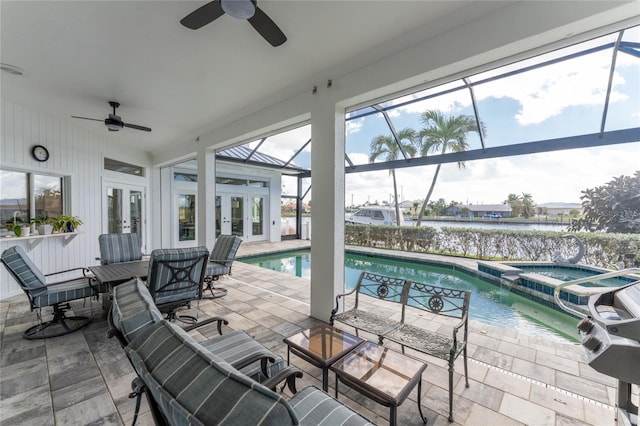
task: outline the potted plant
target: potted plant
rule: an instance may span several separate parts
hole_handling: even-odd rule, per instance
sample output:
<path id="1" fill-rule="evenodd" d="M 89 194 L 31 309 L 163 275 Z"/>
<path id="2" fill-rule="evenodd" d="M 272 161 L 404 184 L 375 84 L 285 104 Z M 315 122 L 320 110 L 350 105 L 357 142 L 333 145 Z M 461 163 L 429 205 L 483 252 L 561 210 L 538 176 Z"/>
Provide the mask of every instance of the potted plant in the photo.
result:
<path id="1" fill-rule="evenodd" d="M 77 228 L 79 226 L 83 223 L 81 219 L 75 216 L 64 214 L 57 217 L 53 225 L 54 229 L 60 232 L 74 232 Z"/>
<path id="2" fill-rule="evenodd" d="M 32 219 L 31 222 L 36 225 L 37 231 L 39 235 L 47 235 L 52 233 L 55 220 L 54 218 L 50 218 L 45 216 L 46 217 L 40 217 Z"/>

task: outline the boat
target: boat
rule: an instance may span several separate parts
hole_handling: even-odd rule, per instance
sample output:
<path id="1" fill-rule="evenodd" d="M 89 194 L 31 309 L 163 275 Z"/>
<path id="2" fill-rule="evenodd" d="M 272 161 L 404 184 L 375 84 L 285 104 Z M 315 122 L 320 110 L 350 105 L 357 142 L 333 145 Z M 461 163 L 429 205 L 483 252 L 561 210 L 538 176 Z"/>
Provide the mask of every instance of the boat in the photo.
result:
<path id="1" fill-rule="evenodd" d="M 357 224 L 380 225 L 392 226 L 397 225 L 395 208 L 391 207 L 373 206 L 368 206 L 361 208 L 346 218 L 345 220 L 347 224 Z M 400 226 L 404 226 L 404 221 L 401 213 L 400 218 Z"/>

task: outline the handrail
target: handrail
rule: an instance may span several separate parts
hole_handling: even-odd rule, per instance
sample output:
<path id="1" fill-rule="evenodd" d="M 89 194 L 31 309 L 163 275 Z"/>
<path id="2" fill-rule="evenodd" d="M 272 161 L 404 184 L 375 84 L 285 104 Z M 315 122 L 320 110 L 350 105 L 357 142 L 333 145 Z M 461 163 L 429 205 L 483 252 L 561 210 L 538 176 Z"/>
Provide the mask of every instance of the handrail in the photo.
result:
<path id="1" fill-rule="evenodd" d="M 603 279 L 612 278 L 633 273 L 640 273 L 640 268 L 626 268 L 628 269 L 614 271 L 583 278 L 581 278 L 565 282 L 556 287 L 554 293 L 554 299 L 557 305 L 568 313 L 575 315 L 581 318 L 588 317 L 585 313 L 570 308 L 563 303 L 560 299 L 560 290 L 565 287 Z M 640 282 L 640 277 L 637 278 Z M 604 288 L 608 288 L 606 285 Z"/>

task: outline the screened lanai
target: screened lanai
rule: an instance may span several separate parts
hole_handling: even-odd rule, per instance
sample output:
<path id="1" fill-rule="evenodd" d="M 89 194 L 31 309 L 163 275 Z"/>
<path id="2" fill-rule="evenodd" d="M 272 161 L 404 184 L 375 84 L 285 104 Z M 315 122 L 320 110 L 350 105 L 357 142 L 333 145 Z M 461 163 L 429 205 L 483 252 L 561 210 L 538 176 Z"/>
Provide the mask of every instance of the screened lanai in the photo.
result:
<path id="1" fill-rule="evenodd" d="M 630 153 L 640 154 L 640 26 L 626 29 L 526 59 L 478 70 L 473 70 L 430 83 L 428 87 L 416 88 L 383 98 L 375 102 L 348 108 L 345 126 L 345 141 L 346 207 L 380 201 L 384 204 L 398 205 L 407 199 L 401 194 L 389 194 L 391 187 L 362 190 L 350 175 L 405 169 L 410 176 L 417 169 L 426 169 L 433 174 L 433 167 L 438 164 L 469 162 L 507 157 L 625 144 Z M 311 202 L 311 125 L 304 124 L 240 144 L 237 149 L 218 151 L 215 158 L 279 169 L 288 176 L 282 182 L 282 205 L 293 205 L 297 220 L 296 236 L 300 237 L 301 213 Z M 469 131 L 464 149 L 453 151 L 434 151 L 420 140 L 421 114 L 428 110 L 439 111 L 445 116 L 466 116 L 473 120 L 479 131 Z M 372 140 L 376 137 L 385 137 L 388 142 L 382 154 L 372 159 Z M 280 161 L 261 161 L 260 155 L 265 155 Z M 409 130 L 413 132 L 411 138 L 403 140 Z M 557 173 L 559 170 L 545 170 L 544 173 Z"/>

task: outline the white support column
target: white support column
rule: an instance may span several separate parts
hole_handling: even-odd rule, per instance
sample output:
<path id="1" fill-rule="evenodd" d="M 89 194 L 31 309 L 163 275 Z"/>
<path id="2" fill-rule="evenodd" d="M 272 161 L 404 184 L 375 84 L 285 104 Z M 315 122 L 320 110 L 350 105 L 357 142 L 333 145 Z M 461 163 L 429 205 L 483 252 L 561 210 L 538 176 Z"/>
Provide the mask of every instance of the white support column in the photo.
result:
<path id="1" fill-rule="evenodd" d="M 313 261 L 311 273 L 310 305 L 310 316 L 328 322 L 335 299 L 335 295 L 343 291 L 344 283 L 344 193 L 345 189 L 344 168 L 344 130 L 345 126 L 344 109 L 336 107 L 336 102 L 330 98 L 330 89 L 322 88 L 314 95 L 311 113 L 312 155 L 311 167 L 312 171 L 312 229 L 316 231 L 312 235 L 311 253 Z"/>
<path id="2" fill-rule="evenodd" d="M 197 232 L 198 245 L 205 245 L 211 251 L 215 241 L 215 176 L 216 172 L 215 163 L 215 154 L 212 150 L 200 149 L 197 155 L 198 177 L 197 208 L 199 221 Z"/>

